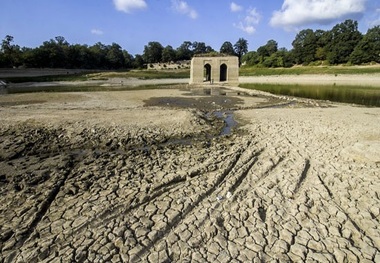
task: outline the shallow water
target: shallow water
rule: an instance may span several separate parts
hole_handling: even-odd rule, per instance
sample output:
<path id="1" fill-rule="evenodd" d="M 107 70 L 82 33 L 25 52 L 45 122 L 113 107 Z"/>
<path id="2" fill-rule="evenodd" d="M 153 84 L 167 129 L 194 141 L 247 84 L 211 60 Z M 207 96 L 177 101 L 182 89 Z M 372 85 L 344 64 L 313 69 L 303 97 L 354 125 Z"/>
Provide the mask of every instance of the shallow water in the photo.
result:
<path id="1" fill-rule="evenodd" d="M 219 135 L 222 136 L 231 134 L 233 129 L 237 127 L 238 123 L 235 121 L 234 116 L 234 112 L 232 111 L 217 111 L 213 113 L 218 119 L 222 119 L 224 121 L 224 125 Z"/>
<path id="2" fill-rule="evenodd" d="M 380 88 L 372 87 L 331 85 L 292 85 L 270 84 L 242 84 L 241 87 L 246 88 L 255 89 L 272 93 L 274 94 L 291 96 L 323 100 L 327 100 L 336 102 L 351 103 L 368 106 L 380 107 Z"/>

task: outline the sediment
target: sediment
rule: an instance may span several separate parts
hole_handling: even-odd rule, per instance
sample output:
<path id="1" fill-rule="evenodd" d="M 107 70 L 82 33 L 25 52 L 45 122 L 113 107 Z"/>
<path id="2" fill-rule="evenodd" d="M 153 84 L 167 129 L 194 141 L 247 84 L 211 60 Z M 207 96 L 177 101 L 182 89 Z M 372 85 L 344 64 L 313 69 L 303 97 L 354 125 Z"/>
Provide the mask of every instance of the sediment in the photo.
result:
<path id="1" fill-rule="evenodd" d="M 23 96 L 13 94 L 22 104 L 2 104 L 0 111 L 5 123 L 0 129 L 0 188 L 2 199 L 0 206 L 0 262 L 253 262 L 380 262 L 380 184 L 379 109 L 321 102 L 289 104 L 282 101 L 279 107 L 263 107 L 271 98 L 241 97 L 233 106 L 235 117 L 240 124 L 231 134 L 220 136 L 220 120 L 206 117 L 213 108 L 185 108 L 177 106 L 144 105 L 147 94 L 141 91 L 128 92 L 79 94 L 81 99 L 68 97 L 62 102 L 63 95 L 51 102 L 27 103 Z M 183 96 L 181 91 L 165 90 L 158 92 L 150 91 L 150 95 L 164 98 Z M 210 98 L 209 102 L 201 100 L 202 105 L 215 102 L 219 111 L 224 100 Z M 33 96 L 29 95 L 28 102 L 33 102 Z"/>

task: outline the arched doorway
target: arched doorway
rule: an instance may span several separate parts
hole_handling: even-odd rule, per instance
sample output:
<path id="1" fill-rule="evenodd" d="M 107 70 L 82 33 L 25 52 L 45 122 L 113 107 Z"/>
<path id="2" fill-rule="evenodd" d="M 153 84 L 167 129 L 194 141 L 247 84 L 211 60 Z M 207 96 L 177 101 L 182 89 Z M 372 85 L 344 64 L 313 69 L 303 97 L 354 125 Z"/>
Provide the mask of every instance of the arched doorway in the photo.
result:
<path id="1" fill-rule="evenodd" d="M 211 65 L 207 63 L 207 64 L 204 65 L 204 81 L 207 82 L 211 81 Z"/>
<path id="2" fill-rule="evenodd" d="M 223 63 L 220 67 L 220 82 L 227 81 L 227 65 Z"/>

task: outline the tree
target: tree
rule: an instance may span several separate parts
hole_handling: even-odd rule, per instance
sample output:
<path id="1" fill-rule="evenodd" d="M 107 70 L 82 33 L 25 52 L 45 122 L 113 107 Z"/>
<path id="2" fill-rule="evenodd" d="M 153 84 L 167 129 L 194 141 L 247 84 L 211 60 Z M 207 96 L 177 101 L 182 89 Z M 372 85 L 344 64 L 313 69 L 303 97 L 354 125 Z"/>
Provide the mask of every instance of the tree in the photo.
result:
<path id="1" fill-rule="evenodd" d="M 191 59 L 193 55 L 192 48 L 192 42 L 188 41 L 184 41 L 177 49 L 177 60 L 189 60 Z"/>
<path id="2" fill-rule="evenodd" d="M 235 55 L 235 51 L 233 46 L 231 42 L 227 41 L 223 43 L 220 49 L 220 53 L 230 55 Z"/>
<path id="3" fill-rule="evenodd" d="M 328 44 L 332 41 L 332 36 L 331 31 L 327 31 L 321 30 L 317 29 L 319 30 L 316 30 L 314 34 L 315 34 L 317 47 L 315 53 L 315 59 L 318 60 L 323 61 L 327 59 L 327 55 L 328 51 L 327 48 Z"/>
<path id="4" fill-rule="evenodd" d="M 380 26 L 376 26 L 373 28 L 369 29 L 362 39 L 355 48 L 353 52 L 351 53 L 350 58 L 351 63 L 356 64 L 361 64 L 365 63 L 374 62 L 380 63 Z"/>
<path id="5" fill-rule="evenodd" d="M 312 29 L 306 29 L 301 31 L 296 35 L 295 39 L 292 43 L 293 47 L 293 54 L 297 64 L 304 64 L 304 63 L 308 64 L 314 61 L 315 59 L 315 55 L 317 48 L 317 41 L 316 43 L 317 38 Z"/>
<path id="6" fill-rule="evenodd" d="M 2 64 L 6 67 L 14 67 L 20 64 L 20 60 L 21 54 L 20 47 L 17 45 L 12 44 L 14 40 L 14 37 L 9 35 L 5 35 L 7 36 L 2 40 L 1 49 L 0 48 L 2 55 Z"/>
<path id="7" fill-rule="evenodd" d="M 126 50 L 123 50 L 123 54 L 125 63 L 125 68 L 129 69 L 132 68 L 133 68 L 134 59 L 133 55 L 129 54 Z"/>
<path id="8" fill-rule="evenodd" d="M 259 56 L 266 57 L 270 56 L 275 53 L 277 52 L 278 48 L 278 43 L 274 40 L 269 40 L 266 44 L 266 45 L 259 47 L 257 51 L 259 55 Z"/>
<path id="9" fill-rule="evenodd" d="M 327 47 L 328 53 L 327 58 L 331 64 L 335 64 L 346 63 L 348 62 L 351 54 L 362 38 L 362 34 L 358 31 L 358 25 L 357 21 L 354 21 L 349 19 L 342 23 L 335 25 L 331 31 L 331 41 Z"/>
<path id="10" fill-rule="evenodd" d="M 248 41 L 243 38 L 239 38 L 239 40 L 235 43 L 234 48 L 235 52 L 239 59 L 239 67 L 241 66 L 241 62 L 242 56 L 248 52 Z"/>
<path id="11" fill-rule="evenodd" d="M 173 48 L 173 47 L 169 45 L 165 47 L 162 52 L 162 62 L 171 62 L 176 60 L 176 52 Z"/>
<path id="12" fill-rule="evenodd" d="M 115 43 L 112 43 L 112 45 L 108 47 L 108 51 L 106 57 L 108 64 L 108 68 L 113 69 L 118 69 L 124 67 L 125 63 L 124 59 L 124 55 L 121 46 Z"/>
<path id="13" fill-rule="evenodd" d="M 138 54 L 136 54 L 135 57 L 133 64 L 133 68 L 141 69 L 144 68 L 145 61 L 144 60 L 143 56 Z"/>
<path id="14" fill-rule="evenodd" d="M 247 53 L 242 57 L 242 64 L 249 66 L 252 66 L 257 65 L 261 63 L 261 61 L 260 57 L 256 51 L 251 51 Z"/>
<path id="15" fill-rule="evenodd" d="M 204 42 L 198 42 L 196 41 L 192 43 L 192 50 L 193 54 L 203 54 L 207 52 L 206 45 Z"/>
<path id="16" fill-rule="evenodd" d="M 207 45 L 205 51 L 205 53 L 208 53 L 215 52 L 215 51 L 211 46 Z"/>
<path id="17" fill-rule="evenodd" d="M 162 58 L 163 47 L 159 42 L 153 41 L 154 42 L 149 42 L 148 45 L 145 45 L 143 55 L 143 57 L 146 63 L 156 63 L 161 62 Z"/>
<path id="18" fill-rule="evenodd" d="M 102 68 L 107 68 L 107 61 L 106 57 L 108 52 L 107 46 L 101 43 L 102 42 L 97 42 L 97 43 L 89 48 L 91 58 L 90 59 L 93 65 L 93 68 L 97 68 L 101 69 Z"/>

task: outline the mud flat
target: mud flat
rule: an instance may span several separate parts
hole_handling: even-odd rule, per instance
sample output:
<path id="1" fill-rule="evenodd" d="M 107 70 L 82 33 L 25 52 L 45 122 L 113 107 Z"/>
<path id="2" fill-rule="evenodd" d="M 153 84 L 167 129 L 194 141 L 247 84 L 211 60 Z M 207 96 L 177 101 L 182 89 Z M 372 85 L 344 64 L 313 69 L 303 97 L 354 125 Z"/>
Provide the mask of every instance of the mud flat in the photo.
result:
<path id="1" fill-rule="evenodd" d="M 315 101 L 258 96 L 192 95 L 186 90 L 169 89 L 165 90 L 77 93 L 41 93 L 4 95 L 0 97 L 0 189 L 2 200 L 0 207 L 0 262 L 290 262 L 380 262 L 380 109 Z M 239 125 L 229 134 L 220 136 L 224 113 L 232 112 Z"/>

